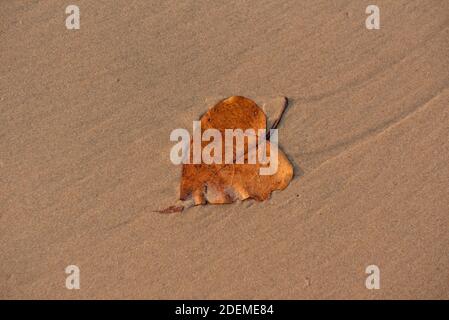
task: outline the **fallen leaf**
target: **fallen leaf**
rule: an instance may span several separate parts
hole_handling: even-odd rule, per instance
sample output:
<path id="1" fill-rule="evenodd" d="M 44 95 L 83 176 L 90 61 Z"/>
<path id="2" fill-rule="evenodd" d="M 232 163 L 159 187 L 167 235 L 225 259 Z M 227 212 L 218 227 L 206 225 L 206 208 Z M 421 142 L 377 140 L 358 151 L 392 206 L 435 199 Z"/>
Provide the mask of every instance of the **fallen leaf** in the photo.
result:
<path id="1" fill-rule="evenodd" d="M 237 200 L 244 200 L 250 198 L 260 201 L 268 199 L 272 191 L 286 189 L 293 176 L 293 167 L 283 152 L 279 148 L 278 153 L 278 171 L 272 175 L 259 175 L 259 169 L 264 166 L 258 161 L 254 164 L 245 163 L 241 164 L 184 164 L 182 168 L 180 195 L 180 200 L 184 201 L 192 198 L 195 205 L 210 203 L 215 204 L 231 203 Z M 257 130 L 266 128 L 266 116 L 260 107 L 253 101 L 244 97 L 234 96 L 219 102 L 201 117 L 201 133 L 210 128 L 218 129 L 224 135 L 224 129 L 252 129 Z M 277 126 L 284 110 L 283 109 L 277 120 L 273 125 L 273 129 Z M 267 157 L 270 153 L 270 142 L 267 140 Z M 245 144 L 245 157 L 247 157 L 247 144 Z M 209 142 L 203 142 L 202 147 L 206 146 Z M 190 147 L 192 160 L 192 149 Z M 224 147 L 223 149 L 223 160 L 224 158 Z"/>

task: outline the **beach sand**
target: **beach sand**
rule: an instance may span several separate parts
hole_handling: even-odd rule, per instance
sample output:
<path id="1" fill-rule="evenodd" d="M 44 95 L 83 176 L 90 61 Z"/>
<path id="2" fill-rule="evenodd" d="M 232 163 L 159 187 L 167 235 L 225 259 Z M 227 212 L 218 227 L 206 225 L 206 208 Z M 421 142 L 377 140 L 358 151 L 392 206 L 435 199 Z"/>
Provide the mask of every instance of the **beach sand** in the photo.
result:
<path id="1" fill-rule="evenodd" d="M 81 13 L 81 30 L 66 30 L 66 2 L 57 0 L 38 1 L 0 1 L 0 298 L 77 299 L 141 298 L 150 299 L 407 299 L 449 299 L 449 2 L 445 0 L 375 1 L 380 9 L 380 30 L 365 29 L 366 8 L 372 1 L 347 0 L 281 1 L 76 1 Z M 250 98 L 287 96 L 291 102 L 279 127 L 279 144 L 294 165 L 296 175 L 286 190 L 273 193 L 271 199 L 262 203 L 251 200 L 228 205 L 198 206 L 177 214 L 165 215 L 152 212 L 177 201 L 181 168 L 170 162 L 170 132 L 177 128 L 190 128 L 205 110 L 207 97 L 241 95 Z M 80 290 L 67 290 L 65 267 L 74 264 L 80 268 Z M 365 267 L 376 264 L 380 270 L 380 290 L 367 290 Z"/>

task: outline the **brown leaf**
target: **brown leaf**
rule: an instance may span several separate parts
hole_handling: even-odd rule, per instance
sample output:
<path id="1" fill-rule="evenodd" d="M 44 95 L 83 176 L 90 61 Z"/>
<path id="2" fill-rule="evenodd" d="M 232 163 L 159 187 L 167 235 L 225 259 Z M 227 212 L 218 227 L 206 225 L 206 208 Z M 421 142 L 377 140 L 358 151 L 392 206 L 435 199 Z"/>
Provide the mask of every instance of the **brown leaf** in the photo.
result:
<path id="1" fill-rule="evenodd" d="M 242 200 L 250 198 L 260 201 L 268 199 L 272 191 L 286 189 L 293 176 L 293 167 L 283 152 L 279 148 L 278 153 L 278 171 L 272 175 L 259 175 L 259 169 L 265 165 L 258 162 L 249 165 L 246 160 L 244 164 L 183 164 L 180 194 L 180 200 L 186 200 L 192 197 L 195 205 L 208 203 L 217 204 L 231 203 L 239 199 Z M 224 138 L 224 129 L 254 129 L 256 133 L 258 129 L 266 129 L 266 117 L 263 111 L 251 100 L 244 97 L 233 96 L 219 102 L 201 117 L 201 133 L 210 128 L 218 129 Z M 267 157 L 270 153 L 270 142 L 267 140 Z M 245 144 L 245 159 L 248 152 L 247 144 Z M 203 149 L 209 142 L 202 142 Z M 234 159 L 235 157 L 235 142 L 234 144 Z M 190 156 L 192 161 L 192 147 Z M 223 147 L 223 158 L 225 148 Z"/>

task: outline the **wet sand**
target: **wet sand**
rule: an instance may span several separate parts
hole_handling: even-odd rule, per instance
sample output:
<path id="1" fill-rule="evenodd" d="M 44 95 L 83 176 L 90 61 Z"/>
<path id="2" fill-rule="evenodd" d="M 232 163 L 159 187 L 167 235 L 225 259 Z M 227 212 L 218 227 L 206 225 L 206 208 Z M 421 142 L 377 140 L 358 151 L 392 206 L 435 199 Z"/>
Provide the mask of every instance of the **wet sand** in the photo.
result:
<path id="1" fill-rule="evenodd" d="M 377 1 L 381 14 L 381 30 L 366 30 L 365 25 L 367 2 L 354 0 L 213 2 L 207 1 L 77 1 L 81 11 L 81 30 L 65 29 L 65 5 L 59 0 L 0 2 L 0 297 L 10 299 L 34 298 L 80 299 L 131 298 L 160 299 L 336 299 L 407 299 L 449 299 L 449 103 L 449 1 Z M 274 193 L 268 202 L 245 201 L 229 205 L 194 207 L 180 214 L 162 215 L 152 211 L 170 205 L 177 198 L 181 168 L 170 163 L 170 132 L 176 128 L 188 128 L 207 108 L 207 97 L 241 95 L 251 98 L 287 96 L 291 103 L 279 127 L 279 144 L 295 166 L 295 177 L 287 189 Z M 81 269 L 81 290 L 66 290 L 64 269 L 73 263 Z M 380 267 L 380 290 L 367 290 L 365 268 L 373 264 Z"/>

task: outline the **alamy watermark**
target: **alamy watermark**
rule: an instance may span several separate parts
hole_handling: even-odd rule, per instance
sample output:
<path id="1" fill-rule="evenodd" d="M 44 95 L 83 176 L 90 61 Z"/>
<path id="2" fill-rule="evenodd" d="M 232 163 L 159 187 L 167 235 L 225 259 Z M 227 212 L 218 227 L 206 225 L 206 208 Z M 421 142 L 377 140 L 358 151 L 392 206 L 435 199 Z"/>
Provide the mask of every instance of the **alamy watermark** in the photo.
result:
<path id="1" fill-rule="evenodd" d="M 278 129 L 270 129 L 269 139 L 270 147 L 267 153 L 267 129 L 259 129 L 257 132 L 253 129 L 224 129 L 224 137 L 219 129 L 210 128 L 202 132 L 200 121 L 193 121 L 193 135 L 192 144 L 189 131 L 185 129 L 175 129 L 170 133 L 170 141 L 179 141 L 172 148 L 170 154 L 170 159 L 173 164 L 233 164 L 243 164 L 247 158 L 247 164 L 254 164 L 258 163 L 268 166 L 260 166 L 259 171 L 260 175 L 272 175 L 276 173 L 278 169 Z M 209 142 L 206 146 L 202 147 L 202 142 Z M 224 149 L 224 160 L 223 157 L 223 147 Z M 236 142 L 234 148 L 234 139 Z"/>
<path id="2" fill-rule="evenodd" d="M 365 273 L 370 275 L 366 278 L 365 284 L 366 288 L 370 290 L 376 289 L 380 289 L 380 270 L 378 266 L 376 265 L 370 265 L 366 267 L 365 272 Z"/>
<path id="3" fill-rule="evenodd" d="M 74 265 L 70 265 L 65 268 L 65 273 L 68 274 L 65 284 L 67 289 L 71 290 L 76 289 L 80 289 L 80 270 L 78 266 Z"/>
<path id="4" fill-rule="evenodd" d="M 366 18 L 365 23 L 365 25 L 368 30 L 379 30 L 380 28 L 380 10 L 378 6 L 376 5 L 370 5 L 365 9 L 366 14 L 371 14 Z"/>
<path id="5" fill-rule="evenodd" d="M 70 14 L 66 17 L 65 23 L 67 29 L 72 30 L 79 30 L 80 28 L 80 10 L 78 6 L 76 5 L 68 5 L 65 10 L 66 14 Z"/>

